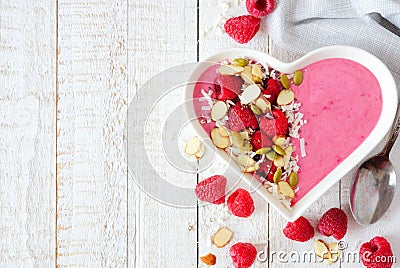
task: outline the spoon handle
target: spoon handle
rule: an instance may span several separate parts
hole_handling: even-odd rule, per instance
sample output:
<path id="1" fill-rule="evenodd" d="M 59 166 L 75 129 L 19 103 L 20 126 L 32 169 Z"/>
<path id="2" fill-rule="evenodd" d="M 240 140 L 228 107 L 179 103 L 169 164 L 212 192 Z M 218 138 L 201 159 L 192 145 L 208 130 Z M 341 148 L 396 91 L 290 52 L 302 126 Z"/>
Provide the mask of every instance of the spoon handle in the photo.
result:
<path id="1" fill-rule="evenodd" d="M 386 144 L 381 154 L 387 156 L 389 156 L 389 154 L 399 134 L 400 130 L 400 113 L 398 109 L 396 116 L 396 120 L 395 125 L 392 129 L 390 134 L 389 139 Z"/>

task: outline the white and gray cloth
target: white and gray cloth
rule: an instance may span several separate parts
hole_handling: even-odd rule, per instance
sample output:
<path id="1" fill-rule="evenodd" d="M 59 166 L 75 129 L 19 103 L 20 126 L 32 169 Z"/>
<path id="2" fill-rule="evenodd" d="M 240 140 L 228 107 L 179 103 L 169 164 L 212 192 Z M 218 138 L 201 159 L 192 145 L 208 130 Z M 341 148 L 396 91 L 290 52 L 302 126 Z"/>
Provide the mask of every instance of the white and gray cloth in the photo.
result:
<path id="1" fill-rule="evenodd" d="M 323 46 L 332 45 L 347 45 L 361 48 L 376 56 L 384 62 L 394 75 L 398 89 L 400 89 L 400 0 L 276 0 L 276 9 L 267 17 L 267 29 L 275 43 L 279 46 L 293 52 L 302 54 Z"/>

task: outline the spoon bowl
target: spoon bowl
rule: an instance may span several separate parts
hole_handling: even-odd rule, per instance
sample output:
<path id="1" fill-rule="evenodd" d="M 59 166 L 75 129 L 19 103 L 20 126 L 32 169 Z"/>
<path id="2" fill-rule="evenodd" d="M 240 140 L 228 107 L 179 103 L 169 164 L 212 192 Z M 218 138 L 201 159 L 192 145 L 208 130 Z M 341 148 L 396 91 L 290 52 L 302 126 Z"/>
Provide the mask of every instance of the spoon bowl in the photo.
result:
<path id="1" fill-rule="evenodd" d="M 381 218 L 388 209 L 394 197 L 396 186 L 396 174 L 393 166 L 388 156 L 380 154 L 371 158 L 362 164 L 357 171 L 350 192 L 350 207 L 356 221 L 361 225 L 367 225 L 375 223 Z"/>
<path id="2" fill-rule="evenodd" d="M 396 174 L 393 165 L 390 160 L 389 157 L 390 152 L 400 132 L 400 108 L 398 104 L 397 111 L 395 117 L 396 119 L 395 124 L 390 133 L 389 138 L 383 150 L 378 154 L 364 162 L 358 169 L 354 178 L 350 193 L 350 207 L 355 220 L 361 225 L 367 225 L 375 223 L 380 219 L 388 209 L 394 197 L 396 186 Z"/>

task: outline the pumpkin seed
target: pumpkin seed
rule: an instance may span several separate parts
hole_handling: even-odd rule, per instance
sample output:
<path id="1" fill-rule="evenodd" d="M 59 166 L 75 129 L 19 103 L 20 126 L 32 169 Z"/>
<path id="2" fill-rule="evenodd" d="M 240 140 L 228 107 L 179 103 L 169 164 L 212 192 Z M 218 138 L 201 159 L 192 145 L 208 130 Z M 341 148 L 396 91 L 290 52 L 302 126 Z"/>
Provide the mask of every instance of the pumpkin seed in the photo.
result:
<path id="1" fill-rule="evenodd" d="M 296 172 L 292 171 L 289 176 L 289 183 L 291 187 L 296 187 L 298 183 L 298 174 Z"/>
<path id="2" fill-rule="evenodd" d="M 275 171 L 273 178 L 274 183 L 278 183 L 280 180 L 282 176 L 282 170 L 283 169 L 279 168 Z"/>
<path id="3" fill-rule="evenodd" d="M 247 65 L 248 65 L 248 60 L 247 60 L 243 58 L 238 58 L 236 59 L 235 59 L 232 61 L 234 65 L 238 66 L 243 67 Z"/>
<path id="4" fill-rule="evenodd" d="M 251 105 L 250 107 L 251 109 L 255 115 L 259 115 L 262 114 L 262 111 L 256 106 L 252 104 Z"/>
<path id="5" fill-rule="evenodd" d="M 297 86 L 301 84 L 303 80 L 303 74 L 301 70 L 296 70 L 298 71 L 295 71 L 293 78 L 293 83 Z"/>
<path id="6" fill-rule="evenodd" d="M 258 155 L 269 153 L 267 152 L 271 151 L 271 148 L 269 147 L 263 147 L 265 148 L 261 148 L 256 151 L 256 154 L 260 154 Z"/>
<path id="7" fill-rule="evenodd" d="M 278 154 L 282 156 L 286 155 L 286 152 L 285 151 L 281 146 L 277 145 L 272 145 L 272 149 Z"/>
<path id="8" fill-rule="evenodd" d="M 290 82 L 286 74 L 281 74 L 280 79 L 281 82 L 284 87 L 284 88 L 289 89 L 290 87 Z"/>
<path id="9" fill-rule="evenodd" d="M 268 159 L 272 161 L 274 161 L 276 154 L 276 152 L 272 150 L 266 153 L 267 160 Z"/>

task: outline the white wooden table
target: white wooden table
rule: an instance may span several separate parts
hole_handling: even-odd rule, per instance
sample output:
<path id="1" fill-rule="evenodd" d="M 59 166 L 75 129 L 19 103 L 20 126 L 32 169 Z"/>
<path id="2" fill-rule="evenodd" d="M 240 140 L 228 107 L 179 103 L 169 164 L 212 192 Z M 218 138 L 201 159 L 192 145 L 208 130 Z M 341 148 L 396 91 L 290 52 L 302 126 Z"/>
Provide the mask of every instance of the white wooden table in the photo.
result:
<path id="1" fill-rule="evenodd" d="M 167 67 L 187 62 L 193 62 L 221 49 L 240 46 L 226 36 L 209 29 L 218 19 L 219 14 L 237 15 L 245 13 L 244 1 L 225 1 L 233 7 L 226 12 L 222 1 L 172 0 L 165 1 L 147 0 L 89 0 L 36 0 L 32 1 L 4 0 L 0 2 L 0 256 L 0 267 L 190 267 L 203 266 L 197 258 L 207 250 L 207 239 L 216 227 L 209 219 L 219 208 L 215 206 L 187 209 L 180 209 L 160 204 L 138 189 L 133 179 L 129 177 L 123 146 L 124 123 L 129 102 L 144 82 Z M 348 235 L 344 239 L 348 244 L 348 251 L 358 251 L 360 244 L 376 235 L 387 236 L 400 262 L 400 233 L 398 229 L 400 221 L 400 194 L 384 219 L 372 227 L 359 227 L 350 216 L 348 200 L 350 173 L 307 211 L 306 215 L 314 224 L 324 211 L 333 206 L 341 207 L 349 214 L 350 223 Z M 249 220 L 229 216 L 224 224 L 234 232 L 234 241 L 247 241 L 266 244 L 270 251 L 312 251 L 313 242 L 297 243 L 287 240 L 281 232 L 286 220 L 255 194 L 256 211 Z M 265 32 L 269 25 L 263 24 L 259 33 L 249 44 L 243 46 L 267 52 L 284 61 L 289 61 L 299 57 L 277 47 Z M 223 163 L 217 161 L 212 168 L 200 174 L 185 174 L 173 169 L 161 157 L 154 164 L 164 176 L 192 183 L 213 174 Z M 218 267 L 232 267 L 227 248 L 211 250 L 218 256 Z M 284 264 L 275 259 L 264 263 L 257 262 L 255 267 L 294 267 L 293 263 Z M 400 146 L 395 145 L 393 157 L 400 175 Z M 342 263 L 340 267 L 361 267 L 360 264 Z M 304 263 L 298 267 L 315 267 L 324 265 Z M 161 147 L 155 142 L 149 145 L 156 152 Z M 194 223 L 193 230 L 188 229 L 188 223 Z"/>

